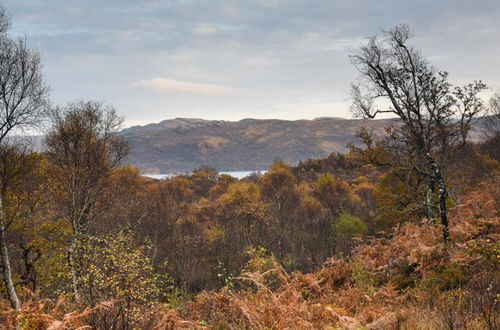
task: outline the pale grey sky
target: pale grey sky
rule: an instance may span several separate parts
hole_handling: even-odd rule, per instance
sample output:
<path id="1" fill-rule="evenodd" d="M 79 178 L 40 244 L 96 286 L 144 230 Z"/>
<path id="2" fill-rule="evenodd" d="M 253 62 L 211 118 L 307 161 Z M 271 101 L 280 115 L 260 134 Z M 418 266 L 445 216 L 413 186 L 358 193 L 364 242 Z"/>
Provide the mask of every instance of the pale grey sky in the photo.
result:
<path id="1" fill-rule="evenodd" d="M 414 42 L 439 68 L 449 71 L 451 80 L 459 84 L 480 78 L 493 88 L 500 88 L 500 0 L 490 0 L 232 0 L 0 0 L 13 19 L 13 35 L 27 35 L 29 43 L 43 52 L 45 78 L 52 88 L 52 99 L 57 105 L 81 98 L 100 100 L 114 105 L 125 118 L 125 126 L 154 122 L 177 117 L 199 117 L 207 119 L 237 120 L 248 117 L 294 119 L 327 116 L 349 116 L 347 100 L 350 82 L 358 76 L 348 60 L 348 52 L 362 43 L 363 38 L 399 23 L 410 23 L 416 35 Z"/>

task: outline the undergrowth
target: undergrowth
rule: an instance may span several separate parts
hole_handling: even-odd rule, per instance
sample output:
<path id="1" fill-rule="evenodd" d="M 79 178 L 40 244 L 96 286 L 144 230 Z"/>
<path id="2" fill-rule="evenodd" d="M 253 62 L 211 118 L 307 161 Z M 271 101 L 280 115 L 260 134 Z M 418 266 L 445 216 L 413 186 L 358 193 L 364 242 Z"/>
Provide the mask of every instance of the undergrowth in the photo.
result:
<path id="1" fill-rule="evenodd" d="M 132 328 L 153 329 L 423 329 L 500 329 L 500 207 L 500 180 L 496 179 L 482 185 L 478 191 L 470 193 L 454 211 L 450 227 L 452 241 L 447 247 L 442 243 L 440 228 L 424 221 L 419 224 L 409 222 L 397 227 L 390 237 L 376 238 L 360 243 L 348 259 L 331 258 L 317 271 L 305 275 L 299 272 L 289 273 L 265 250 L 256 248 L 249 251 L 250 261 L 242 274 L 230 277 L 225 275 L 226 287 L 219 291 L 205 291 L 186 301 L 154 305 Z M 104 302 L 91 309 L 81 308 L 63 299 L 53 302 L 33 298 L 26 301 L 20 315 L 10 309 L 5 300 L 0 307 L 0 321 L 4 329 L 84 329 L 90 320 L 114 308 L 113 302 Z M 127 328 L 118 320 L 108 328 Z"/>

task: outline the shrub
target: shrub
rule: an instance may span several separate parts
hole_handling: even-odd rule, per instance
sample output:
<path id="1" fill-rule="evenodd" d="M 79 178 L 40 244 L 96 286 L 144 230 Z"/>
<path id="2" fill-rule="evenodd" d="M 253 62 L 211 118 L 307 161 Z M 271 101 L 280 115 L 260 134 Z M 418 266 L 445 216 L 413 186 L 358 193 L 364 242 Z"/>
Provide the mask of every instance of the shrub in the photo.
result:
<path id="1" fill-rule="evenodd" d="M 361 237 L 365 235 L 367 231 L 367 227 L 365 223 L 359 218 L 351 215 L 347 213 L 343 212 L 339 216 L 333 224 L 337 246 L 337 252 L 347 253 L 351 250 L 352 246 L 352 240 L 357 237 Z"/>

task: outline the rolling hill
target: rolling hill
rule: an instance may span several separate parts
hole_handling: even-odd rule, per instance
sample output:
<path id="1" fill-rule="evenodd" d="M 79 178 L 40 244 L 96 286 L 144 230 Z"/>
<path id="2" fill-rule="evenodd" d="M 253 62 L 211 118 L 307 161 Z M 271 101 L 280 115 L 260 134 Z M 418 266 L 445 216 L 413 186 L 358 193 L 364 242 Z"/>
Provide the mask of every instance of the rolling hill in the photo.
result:
<path id="1" fill-rule="evenodd" d="M 279 159 L 291 164 L 296 164 L 301 160 L 324 157 L 333 152 L 345 151 L 347 142 L 356 140 L 355 133 L 363 126 L 379 134 L 383 134 L 384 129 L 392 120 L 353 120 L 338 118 L 320 118 L 312 120 L 295 120 L 297 121 L 245 119 L 235 122 L 229 121 L 177 118 L 143 126 L 134 126 L 123 130 L 121 134 L 128 140 L 132 147 L 132 151 L 128 159 L 128 163 L 137 167 L 144 173 L 168 173 L 186 171 L 205 165 L 214 167 L 221 171 L 262 170 L 266 168 L 274 161 Z"/>

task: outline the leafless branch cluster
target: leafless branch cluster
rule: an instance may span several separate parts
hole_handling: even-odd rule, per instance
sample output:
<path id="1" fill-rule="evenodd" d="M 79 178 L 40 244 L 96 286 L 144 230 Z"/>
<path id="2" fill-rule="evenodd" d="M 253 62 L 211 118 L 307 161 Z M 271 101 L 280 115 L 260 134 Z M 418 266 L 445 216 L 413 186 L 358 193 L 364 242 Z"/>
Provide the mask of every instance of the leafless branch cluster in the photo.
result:
<path id="1" fill-rule="evenodd" d="M 496 136 L 500 136 L 500 91 L 497 91 L 491 98 L 489 104 L 489 115 L 490 115 L 487 119 L 486 123 L 485 123 L 487 131 L 487 138 L 493 138 Z"/>
<path id="2" fill-rule="evenodd" d="M 40 54 L 27 46 L 26 40 L 22 39 L 14 40 L 4 34 L 0 34 L 0 141 L 4 139 L 8 134 L 16 128 L 24 128 L 30 126 L 40 124 L 40 119 L 48 108 L 49 103 L 48 96 L 48 86 L 43 82 L 42 71 L 42 67 Z"/>
<path id="3" fill-rule="evenodd" d="M 7 14 L 4 8 L 0 6 L 0 34 L 2 34 L 6 32 L 10 27 L 10 19 Z"/>
<path id="4" fill-rule="evenodd" d="M 426 58 L 412 46 L 408 45 L 408 40 L 412 37 L 409 27 L 405 25 L 399 25 L 383 33 L 383 38 L 372 37 L 358 51 L 351 54 L 351 61 L 361 74 L 360 81 L 353 85 L 352 92 L 353 103 L 352 108 L 355 115 L 366 118 L 374 118 L 381 114 L 396 115 L 404 125 L 404 130 L 398 130 L 399 139 L 410 145 L 425 157 L 427 153 L 443 154 L 450 146 L 459 142 L 465 143 L 472 125 L 486 109 L 483 102 L 477 95 L 487 87 L 479 80 L 461 87 L 454 87 L 448 82 L 448 72 L 438 70 L 428 62 Z M 386 103 L 380 104 L 379 100 Z"/>

